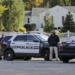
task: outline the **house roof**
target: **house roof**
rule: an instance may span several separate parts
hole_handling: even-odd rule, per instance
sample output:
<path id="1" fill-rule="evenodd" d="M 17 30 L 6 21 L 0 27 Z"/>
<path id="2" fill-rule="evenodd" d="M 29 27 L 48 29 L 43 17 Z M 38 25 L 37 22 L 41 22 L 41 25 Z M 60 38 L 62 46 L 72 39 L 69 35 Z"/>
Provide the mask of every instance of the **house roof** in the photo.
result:
<path id="1" fill-rule="evenodd" d="M 25 11 L 25 16 L 31 16 L 32 12 L 33 11 Z"/>
<path id="2" fill-rule="evenodd" d="M 47 8 L 32 8 L 32 10 L 30 11 L 25 11 L 25 14 L 26 16 L 37 15 L 47 10 Z M 73 12 L 75 12 L 75 6 L 61 6 L 64 8 Z"/>
<path id="3" fill-rule="evenodd" d="M 70 11 L 75 12 L 75 6 L 61 6 L 64 8 L 69 10 Z"/>
<path id="4" fill-rule="evenodd" d="M 47 10 L 47 8 L 32 8 L 32 15 L 37 15 Z"/>

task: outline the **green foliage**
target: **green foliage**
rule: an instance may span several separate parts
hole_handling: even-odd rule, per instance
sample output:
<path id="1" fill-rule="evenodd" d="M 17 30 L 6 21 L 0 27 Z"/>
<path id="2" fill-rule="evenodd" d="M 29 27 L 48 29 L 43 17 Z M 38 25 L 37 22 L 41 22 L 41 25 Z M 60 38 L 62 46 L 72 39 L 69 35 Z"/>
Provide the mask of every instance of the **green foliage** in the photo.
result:
<path id="1" fill-rule="evenodd" d="M 24 28 L 26 28 L 27 31 L 34 31 L 36 27 L 36 24 L 32 23 L 33 24 L 26 24 L 25 23 Z"/>
<path id="2" fill-rule="evenodd" d="M 0 18 L 6 9 L 7 10 L 8 9 L 4 6 L 0 5 Z"/>
<path id="3" fill-rule="evenodd" d="M 30 10 L 34 7 L 53 7 L 57 5 L 64 6 L 75 6 L 75 0 L 23 0 L 26 5 L 26 10 Z"/>
<path id="4" fill-rule="evenodd" d="M 47 32 L 51 32 L 51 31 L 54 27 L 53 20 L 52 22 L 52 17 L 49 12 L 47 12 L 44 18 L 44 24 L 45 22 L 44 31 Z"/>
<path id="5" fill-rule="evenodd" d="M 27 31 L 31 31 L 31 25 L 30 24 L 26 24 L 25 23 L 24 28 L 26 28 Z"/>
<path id="6" fill-rule="evenodd" d="M 22 27 L 18 29 L 20 30 L 18 31 L 22 32 L 26 32 L 26 28 Z"/>
<path id="7" fill-rule="evenodd" d="M 75 6 L 75 0 L 71 0 L 71 6 Z"/>
<path id="8" fill-rule="evenodd" d="M 34 24 L 31 24 L 31 30 L 34 31 L 36 27 L 36 24 L 32 23 Z"/>
<path id="9" fill-rule="evenodd" d="M 65 6 L 70 6 L 71 4 L 71 0 L 58 0 L 60 1 L 60 5 Z"/>
<path id="10" fill-rule="evenodd" d="M 3 6 L 4 5 L 9 8 L 7 11 L 5 11 L 2 18 L 3 18 L 3 24 L 5 28 L 6 31 L 13 31 L 20 28 L 18 27 L 21 27 L 24 19 L 24 4 L 22 0 L 4 0 L 3 2 Z"/>
<path id="11" fill-rule="evenodd" d="M 50 7 L 53 7 L 57 5 L 61 5 L 60 4 L 59 0 L 49 0 Z"/>
<path id="12" fill-rule="evenodd" d="M 4 28 L 2 20 L 2 16 L 5 10 L 6 10 L 8 9 L 4 6 L 0 5 L 0 30 L 1 32 Z M 1 2 L 1 1 L 0 0 L 0 2 Z"/>
<path id="13" fill-rule="evenodd" d="M 28 10 L 32 9 L 34 7 L 39 7 L 40 5 L 44 0 L 23 0 L 23 1 L 26 5 L 25 9 L 26 8 Z"/>
<path id="14" fill-rule="evenodd" d="M 74 32 L 75 32 L 75 23 L 73 19 L 73 16 L 69 11 L 68 14 L 67 14 L 64 22 L 63 25 L 62 31 L 65 32 L 69 30 L 69 31 Z"/>
<path id="15" fill-rule="evenodd" d="M 58 36 L 63 37 L 63 33 L 57 30 L 55 32 Z"/>

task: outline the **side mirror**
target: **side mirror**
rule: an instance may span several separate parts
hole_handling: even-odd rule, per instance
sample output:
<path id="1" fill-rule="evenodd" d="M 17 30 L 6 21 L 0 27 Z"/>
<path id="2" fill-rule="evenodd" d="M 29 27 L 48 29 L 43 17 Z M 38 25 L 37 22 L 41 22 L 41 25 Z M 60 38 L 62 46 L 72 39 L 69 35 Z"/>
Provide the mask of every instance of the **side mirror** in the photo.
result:
<path id="1" fill-rule="evenodd" d="M 33 40 L 33 42 L 40 42 L 37 40 Z"/>

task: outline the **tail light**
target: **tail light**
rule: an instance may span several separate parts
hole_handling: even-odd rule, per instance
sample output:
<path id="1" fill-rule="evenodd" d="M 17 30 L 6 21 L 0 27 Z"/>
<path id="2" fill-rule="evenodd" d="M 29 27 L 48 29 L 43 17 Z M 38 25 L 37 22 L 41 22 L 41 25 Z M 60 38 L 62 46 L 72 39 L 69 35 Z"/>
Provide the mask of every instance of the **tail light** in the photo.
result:
<path id="1" fill-rule="evenodd" d="M 2 42 L 0 42 L 0 47 L 2 44 Z"/>
<path id="2" fill-rule="evenodd" d="M 63 45 L 61 43 L 59 46 L 59 49 L 63 49 Z"/>

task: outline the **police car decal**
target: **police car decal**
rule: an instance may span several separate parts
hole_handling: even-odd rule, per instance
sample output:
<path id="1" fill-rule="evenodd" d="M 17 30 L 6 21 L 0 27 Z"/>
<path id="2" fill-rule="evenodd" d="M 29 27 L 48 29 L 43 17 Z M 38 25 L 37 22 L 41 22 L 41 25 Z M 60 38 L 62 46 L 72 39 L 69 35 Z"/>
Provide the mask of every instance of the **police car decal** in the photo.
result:
<path id="1" fill-rule="evenodd" d="M 11 46 L 11 48 L 16 49 L 39 49 L 39 46 Z"/>

